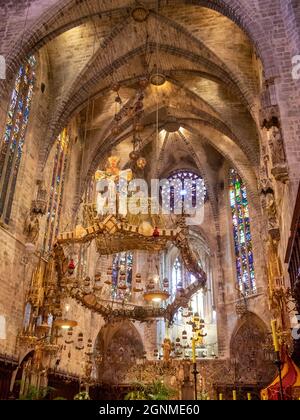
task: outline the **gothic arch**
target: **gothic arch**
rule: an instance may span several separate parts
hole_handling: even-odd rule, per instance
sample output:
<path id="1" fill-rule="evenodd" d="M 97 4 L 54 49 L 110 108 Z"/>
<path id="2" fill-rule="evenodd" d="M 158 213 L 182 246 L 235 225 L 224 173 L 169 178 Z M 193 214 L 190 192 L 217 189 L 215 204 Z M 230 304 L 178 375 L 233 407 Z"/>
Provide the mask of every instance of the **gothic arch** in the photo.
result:
<path id="1" fill-rule="evenodd" d="M 8 79 L 11 79 L 16 72 L 20 64 L 29 53 L 36 51 L 52 39 L 65 31 L 83 23 L 92 16 L 96 17 L 117 12 L 122 13 L 126 16 L 129 8 L 128 1 L 124 0 L 113 0 L 98 2 L 94 5 L 92 0 L 82 0 L 79 5 L 77 0 L 66 0 L 57 2 L 33 22 L 28 30 L 20 36 L 12 47 L 7 58 Z M 243 4 L 243 7 L 238 0 L 189 0 L 184 3 L 201 6 L 214 10 L 227 17 L 239 26 L 250 38 L 262 60 L 267 78 L 269 78 L 276 75 L 276 65 L 270 52 L 272 49 L 272 45 L 260 23 L 258 21 L 258 12 L 250 10 L 250 6 Z M 157 6 L 157 1 L 151 1 L 146 5 L 155 9 Z M 180 0 L 172 0 L 173 5 L 183 2 Z M 167 4 L 170 6 L 171 0 Z"/>
<path id="2" fill-rule="evenodd" d="M 251 312 L 247 312 L 239 321 L 231 337 L 230 350 L 230 356 L 233 361 L 234 365 L 236 381 L 238 383 L 242 381 L 248 383 L 265 385 L 271 382 L 275 373 L 275 367 L 273 362 L 270 358 L 269 345 L 270 347 L 270 335 L 265 323 L 255 314 Z"/>
<path id="3" fill-rule="evenodd" d="M 104 80 L 115 71 L 121 69 L 128 60 L 141 55 L 146 52 L 146 45 L 140 45 L 134 49 L 130 49 L 123 55 L 119 56 L 111 63 L 102 67 L 99 65 L 99 61 L 105 51 L 99 51 L 84 68 L 73 83 L 70 89 L 64 96 L 58 104 L 52 119 L 49 123 L 49 130 L 46 137 L 44 154 L 43 159 L 45 161 L 53 142 L 60 132 L 66 125 L 69 120 L 76 112 L 80 112 L 87 104 L 88 100 L 95 98 L 95 94 L 89 97 L 88 92 L 92 91 L 100 80 Z M 173 45 L 165 44 L 158 44 L 158 52 L 169 53 L 176 56 L 184 57 L 189 61 L 197 63 L 205 62 L 213 74 L 217 73 L 218 77 L 228 83 L 228 86 L 232 87 L 247 104 L 247 109 L 250 110 L 252 101 L 247 99 L 248 93 L 240 78 L 227 69 L 222 67 L 219 63 L 215 63 L 212 59 L 205 60 L 200 56 L 200 51 L 196 54 Z M 106 84 L 102 90 L 108 90 Z M 93 74 L 91 69 L 94 69 Z M 120 80 L 121 84 L 124 81 Z"/>
<path id="4" fill-rule="evenodd" d="M 97 367 L 99 380 L 103 383 L 110 384 L 120 384 L 125 378 L 128 371 L 134 364 L 136 359 L 142 359 L 145 350 L 142 339 L 140 334 L 132 322 L 127 321 L 110 324 L 106 324 L 101 330 L 96 341 L 96 350 L 101 356 L 101 360 Z"/>

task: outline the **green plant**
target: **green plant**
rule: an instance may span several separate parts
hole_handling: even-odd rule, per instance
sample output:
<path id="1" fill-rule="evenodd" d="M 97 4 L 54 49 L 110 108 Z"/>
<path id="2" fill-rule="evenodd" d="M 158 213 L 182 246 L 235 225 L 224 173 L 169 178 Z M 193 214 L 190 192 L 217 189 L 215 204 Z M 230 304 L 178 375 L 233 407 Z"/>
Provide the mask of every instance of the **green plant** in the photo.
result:
<path id="1" fill-rule="evenodd" d="M 161 381 L 155 381 L 151 384 L 141 384 L 143 383 L 133 384 L 134 390 L 130 392 L 125 396 L 125 400 L 168 400 L 172 398 L 176 395 L 176 391 L 173 389 L 167 386 Z"/>
<path id="2" fill-rule="evenodd" d="M 128 393 L 125 397 L 125 400 L 147 400 L 146 391 L 146 386 L 142 383 L 133 383 L 132 386 L 133 390 Z"/>
<path id="3" fill-rule="evenodd" d="M 125 400 L 147 400 L 145 393 L 140 391 L 131 391 L 125 396 Z"/>
<path id="4" fill-rule="evenodd" d="M 198 393 L 198 400 L 203 400 L 205 401 L 209 399 L 209 395 L 208 393 L 203 391 L 204 392 Z"/>
<path id="5" fill-rule="evenodd" d="M 81 392 L 77 394 L 74 396 L 74 400 L 90 400 L 90 397 L 88 392 L 84 391 L 82 392 Z"/>
<path id="6" fill-rule="evenodd" d="M 26 393 L 20 395 L 19 400 L 42 400 L 46 398 L 51 392 L 55 391 L 55 389 L 51 387 L 43 387 L 37 388 L 36 386 L 32 385 L 28 385 L 27 390 L 26 388 Z M 22 385 L 24 381 L 17 381 L 17 384 Z"/>
<path id="7" fill-rule="evenodd" d="M 149 386 L 148 390 L 150 399 L 153 400 L 168 400 L 176 396 L 176 391 L 173 389 L 164 384 L 163 381 L 155 381 Z"/>

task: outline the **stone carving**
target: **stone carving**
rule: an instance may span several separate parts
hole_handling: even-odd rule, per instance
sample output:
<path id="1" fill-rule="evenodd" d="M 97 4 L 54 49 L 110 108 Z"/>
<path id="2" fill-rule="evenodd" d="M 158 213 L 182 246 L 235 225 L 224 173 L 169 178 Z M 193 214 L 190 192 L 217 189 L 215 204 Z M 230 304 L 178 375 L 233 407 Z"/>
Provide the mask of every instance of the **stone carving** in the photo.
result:
<path id="1" fill-rule="evenodd" d="M 265 194 L 265 205 L 266 213 L 268 221 L 268 229 L 269 233 L 273 239 L 279 239 L 280 235 L 278 220 L 277 212 L 277 208 L 276 204 L 274 191 L 272 189 L 268 189 Z"/>
<path id="2" fill-rule="evenodd" d="M 273 166 L 271 172 L 275 179 L 281 182 L 286 183 L 288 179 L 288 173 L 286 160 L 286 156 L 284 148 L 284 144 L 281 127 L 280 119 L 280 115 L 278 106 L 268 106 L 261 110 L 260 119 L 261 127 L 268 129 L 269 141 L 269 146 L 271 154 L 272 166 Z"/>
<path id="3" fill-rule="evenodd" d="M 273 165 L 272 171 L 271 171 L 276 180 L 280 181 L 284 183 L 288 180 L 288 175 L 286 163 L 286 159 L 282 135 L 280 127 L 273 126 L 270 131 L 269 145 L 271 153 Z"/>
<path id="4" fill-rule="evenodd" d="M 232 359 L 235 361 L 234 366 L 234 382 L 238 384 L 242 382 L 256 384 L 258 383 L 267 384 L 274 378 L 275 367 L 272 361 L 268 360 L 266 351 L 271 345 L 269 342 L 268 332 L 261 321 L 254 314 L 250 314 L 245 317 L 245 321 L 238 330 L 232 340 L 231 349 Z"/>
<path id="5" fill-rule="evenodd" d="M 32 204 L 31 209 L 34 214 L 41 215 L 45 215 L 47 210 L 47 191 L 44 185 L 43 181 L 37 181 L 38 189 L 36 199 L 32 201 Z"/>
<path id="6" fill-rule="evenodd" d="M 272 239 L 276 240 L 280 240 L 280 232 L 278 220 L 277 206 L 276 203 L 275 194 L 269 179 L 269 182 L 264 179 L 264 184 L 261 184 L 261 188 L 260 193 L 262 207 L 265 212 L 267 220 L 267 228 L 270 235 Z"/>
<path id="7" fill-rule="evenodd" d="M 163 358 L 164 362 L 169 363 L 170 359 L 170 357 L 172 349 L 171 340 L 169 338 L 165 338 L 162 346 L 163 350 Z"/>
<path id="8" fill-rule="evenodd" d="M 276 126 L 272 126 L 270 130 L 270 138 L 269 143 L 270 149 L 272 153 L 272 158 L 273 164 L 274 166 L 279 165 L 285 164 L 286 161 L 284 148 L 283 144 L 283 141 L 280 128 Z"/>
<path id="9" fill-rule="evenodd" d="M 265 144 L 262 148 L 262 156 L 260 168 L 259 191 L 260 192 L 261 202 L 262 207 L 266 214 L 268 227 L 268 231 L 272 238 L 279 240 L 280 234 L 278 219 L 277 208 L 274 190 L 272 181 L 269 175 L 269 169 L 268 167 L 269 157 L 266 151 L 266 147 Z"/>
<path id="10" fill-rule="evenodd" d="M 269 283 L 270 293 L 272 294 L 277 284 L 281 283 L 282 275 L 283 272 L 280 258 L 278 254 L 278 240 L 273 240 L 270 236 L 267 243 L 267 259 L 268 263 Z"/>
<path id="11" fill-rule="evenodd" d="M 266 190 L 268 187 L 271 181 L 270 180 L 268 170 L 268 163 L 269 157 L 263 150 L 262 155 L 262 160 L 260 168 L 260 173 L 259 186 L 261 190 Z"/>
<path id="12" fill-rule="evenodd" d="M 31 211 L 27 216 L 25 220 L 24 229 L 24 235 L 26 236 L 26 240 L 27 242 L 35 245 L 37 243 L 39 235 L 39 231 L 40 227 L 38 215 L 35 213 Z"/>
<path id="13" fill-rule="evenodd" d="M 38 189 L 36 199 L 32 201 L 31 208 L 25 220 L 23 232 L 26 238 L 27 243 L 36 244 L 38 240 L 40 227 L 39 217 L 45 215 L 47 206 L 47 191 L 44 187 L 43 181 L 37 181 Z"/>
<path id="14" fill-rule="evenodd" d="M 120 384 L 124 382 L 128 372 L 131 368 L 136 368 L 137 360 L 142 360 L 144 353 L 143 343 L 137 331 L 129 322 L 126 322 L 115 325 L 109 325 L 100 333 L 98 350 L 103 354 L 103 358 L 101 362 L 98 366 L 98 378 L 102 383 L 111 384 Z"/>

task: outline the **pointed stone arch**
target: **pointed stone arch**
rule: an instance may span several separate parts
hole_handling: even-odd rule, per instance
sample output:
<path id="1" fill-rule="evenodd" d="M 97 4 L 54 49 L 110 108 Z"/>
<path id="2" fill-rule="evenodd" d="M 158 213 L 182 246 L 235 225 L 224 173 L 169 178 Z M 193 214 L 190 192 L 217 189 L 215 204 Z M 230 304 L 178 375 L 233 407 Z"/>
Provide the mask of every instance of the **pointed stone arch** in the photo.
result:
<path id="1" fill-rule="evenodd" d="M 129 369 L 134 366 L 135 360 L 143 358 L 145 350 L 141 335 L 131 321 L 123 321 L 110 324 L 106 324 L 101 330 L 96 341 L 96 350 L 101 356 L 101 360 L 97 368 L 99 380 L 103 383 L 108 384 L 120 384 L 124 379 Z"/>
<path id="2" fill-rule="evenodd" d="M 270 383 L 274 377 L 276 370 L 275 366 L 272 360 L 271 360 L 269 348 L 271 345 L 270 338 L 270 334 L 264 321 L 258 316 L 252 312 L 248 312 L 239 320 L 231 338 L 230 349 L 231 360 L 233 360 L 235 371 L 235 379 L 237 384 L 243 381 L 243 383 L 266 385 Z"/>
<path id="3" fill-rule="evenodd" d="M 10 50 L 7 59 L 9 79 L 13 77 L 21 63 L 28 54 L 40 48 L 52 39 L 67 30 L 79 25 L 92 16 L 97 16 L 99 17 L 114 13 L 122 13 L 129 16 L 130 10 L 130 3 L 126 0 L 113 0 L 97 2 L 93 0 L 82 0 L 79 5 L 78 0 L 66 0 L 59 1 L 35 19 L 27 30 L 16 41 Z M 269 78 L 276 76 L 276 64 L 273 57 L 270 53 L 272 49 L 272 43 L 267 37 L 264 29 L 259 21 L 259 11 L 251 9 L 251 5 L 244 2 L 242 6 L 240 0 L 189 0 L 184 2 L 187 4 L 205 7 L 214 10 L 227 17 L 231 20 L 246 33 L 255 46 L 264 66 L 266 77 Z M 148 2 L 147 6 L 152 9 L 156 10 L 158 1 L 154 0 Z M 173 4 L 181 4 L 183 0 L 168 0 L 168 5 Z M 164 0 L 161 4 L 165 4 Z"/>

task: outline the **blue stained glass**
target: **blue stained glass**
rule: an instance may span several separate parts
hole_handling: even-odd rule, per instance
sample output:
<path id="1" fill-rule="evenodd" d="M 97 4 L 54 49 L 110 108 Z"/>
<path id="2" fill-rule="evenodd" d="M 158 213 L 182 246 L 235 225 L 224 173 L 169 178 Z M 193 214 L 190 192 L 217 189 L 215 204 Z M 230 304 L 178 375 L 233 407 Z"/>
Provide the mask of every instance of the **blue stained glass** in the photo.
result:
<path id="1" fill-rule="evenodd" d="M 111 292 L 112 294 L 112 298 L 119 300 L 126 301 L 130 298 L 132 287 L 132 282 L 133 260 L 133 254 L 130 252 L 124 252 L 117 254 L 113 257 L 112 274 L 112 288 Z"/>
<path id="2" fill-rule="evenodd" d="M 183 208 L 185 202 L 189 202 L 190 198 L 194 209 L 198 203 L 196 199 L 207 198 L 207 189 L 203 181 L 201 188 L 197 185 L 202 178 L 197 174 L 191 171 L 183 170 L 178 170 L 170 175 L 168 178 L 169 182 L 180 181 L 176 187 L 170 185 L 170 188 L 162 187 L 161 192 L 162 196 L 165 202 L 170 202 L 170 208 L 173 213 L 174 209 Z M 185 182 L 191 182 L 191 191 L 184 191 Z M 176 189 L 180 187 L 180 190 Z"/>
<path id="3" fill-rule="evenodd" d="M 236 269 L 239 288 L 244 294 L 256 293 L 256 285 L 253 254 L 252 247 L 252 241 L 247 193 L 246 187 L 236 170 L 232 169 L 230 172 L 230 204 L 232 211 L 233 234 L 234 238 L 234 245 L 236 261 Z"/>
<path id="4" fill-rule="evenodd" d="M 23 147 L 29 118 L 35 80 L 36 77 L 35 72 L 36 60 L 33 55 L 20 68 L 15 83 L 11 98 L 7 115 L 5 130 L 0 147 L 0 178 L 2 189 L 0 192 L 0 216 L 4 218 L 5 222 L 9 222 L 17 178 L 22 155 Z M 13 176 L 13 180 L 9 183 L 10 176 Z"/>
<path id="5" fill-rule="evenodd" d="M 112 280 L 113 286 L 117 287 L 119 274 L 119 255 L 116 255 L 114 258 L 113 263 Z"/>
<path id="6" fill-rule="evenodd" d="M 66 129 L 64 129 L 57 139 L 55 147 L 55 152 L 52 175 L 50 194 L 48 205 L 47 218 L 46 231 L 44 239 L 44 249 L 48 251 L 50 250 L 55 240 L 59 233 L 61 211 L 64 191 L 65 177 L 66 176 L 67 160 L 69 141 L 69 137 Z"/>

